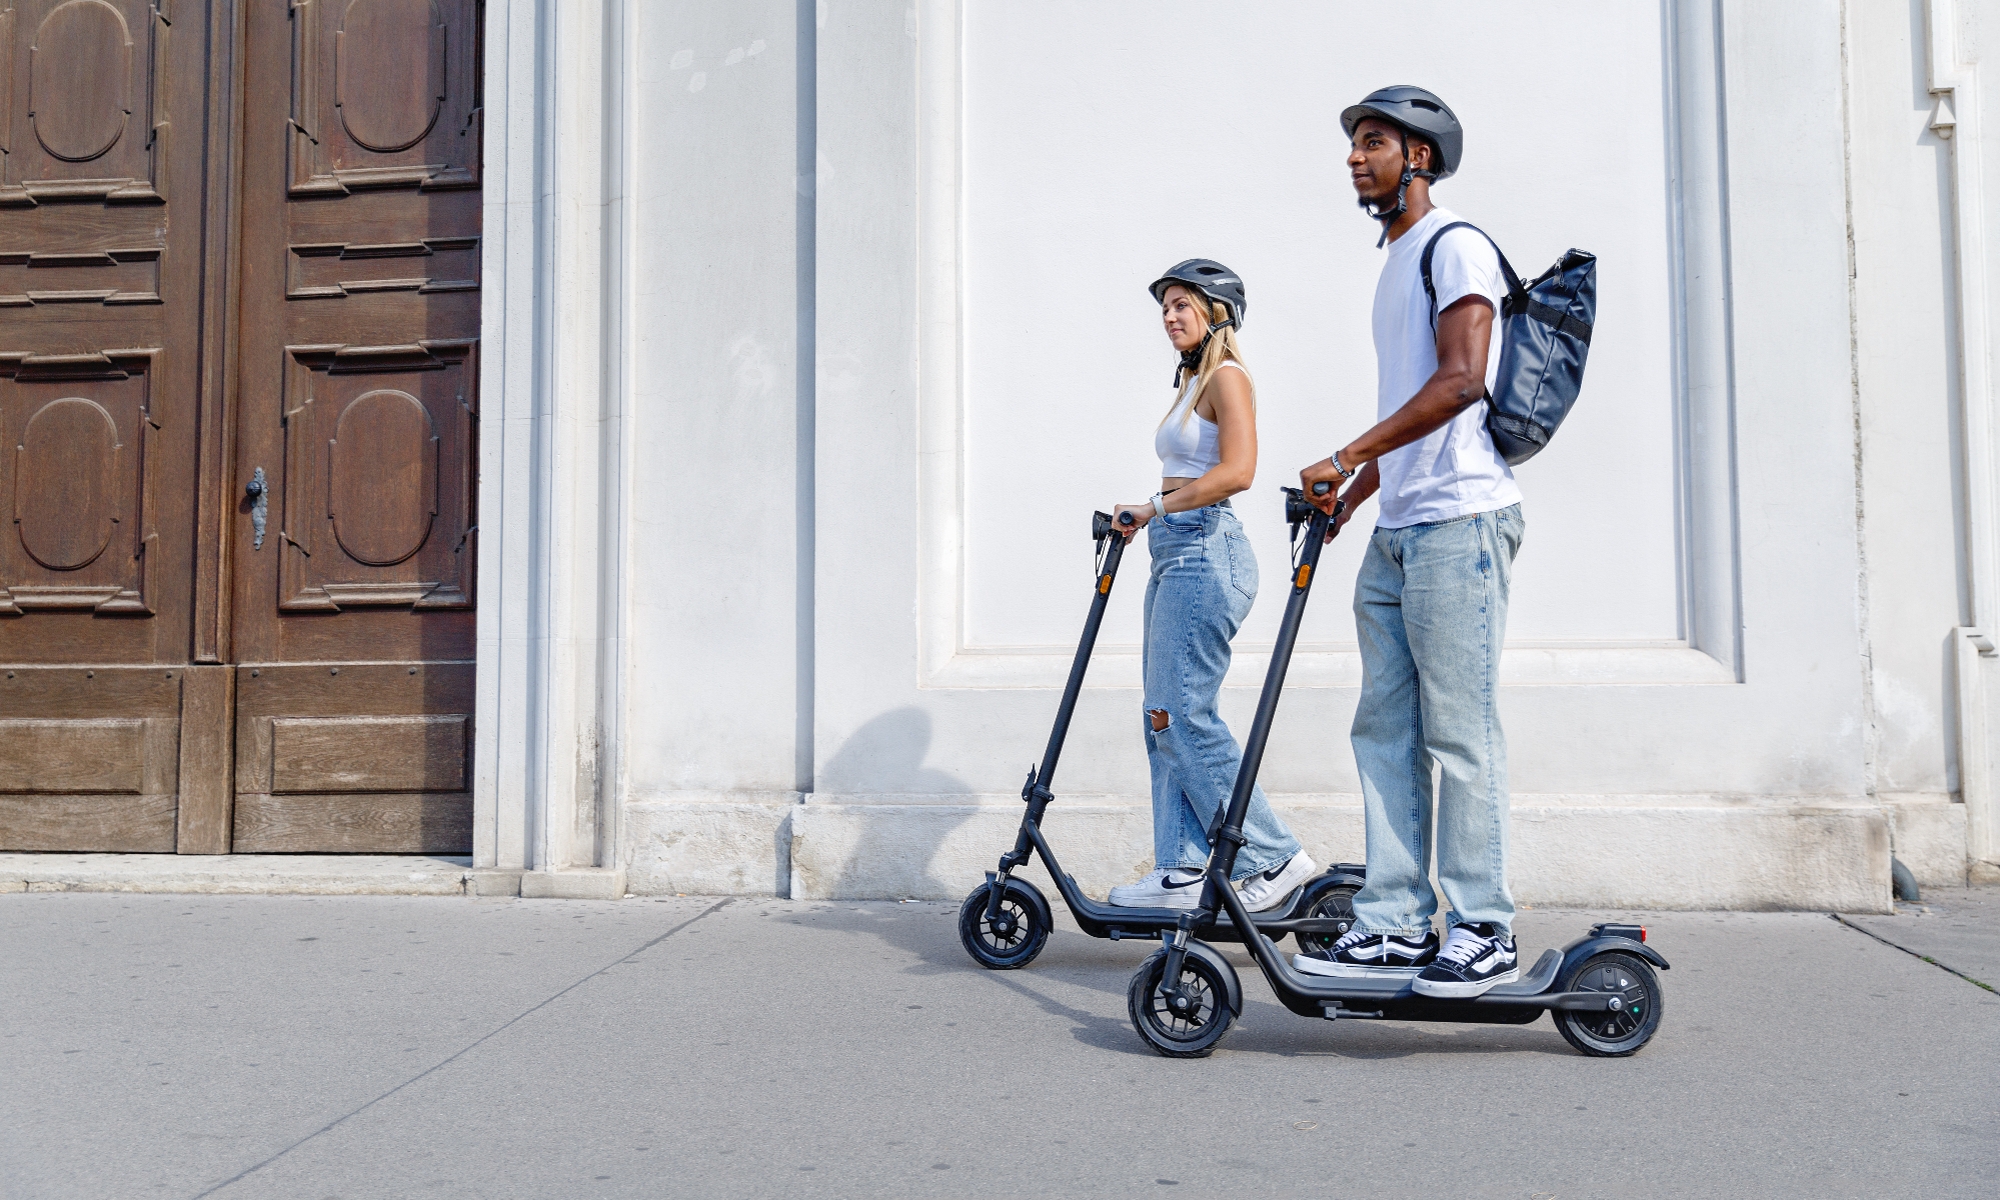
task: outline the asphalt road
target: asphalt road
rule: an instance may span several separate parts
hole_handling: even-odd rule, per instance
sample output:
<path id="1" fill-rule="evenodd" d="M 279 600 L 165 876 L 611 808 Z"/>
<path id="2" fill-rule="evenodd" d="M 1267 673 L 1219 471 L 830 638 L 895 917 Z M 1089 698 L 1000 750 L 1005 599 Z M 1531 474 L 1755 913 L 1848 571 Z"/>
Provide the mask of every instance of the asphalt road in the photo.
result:
<path id="1" fill-rule="evenodd" d="M 1630 1060 L 1585 1059 L 1544 1020 L 1522 1028 L 1307 1021 L 1284 1012 L 1246 964 L 1247 1014 L 1211 1059 L 1169 1062 L 1147 1051 L 1126 1022 L 1125 987 L 1146 945 L 1097 942 L 1064 928 L 1028 970 L 994 974 L 972 967 L 955 940 L 955 905 L 699 899 L 571 901 L 29 894 L 0 896 L 0 1190 L 10 1200 L 80 1197 L 373 1198 L 1016 1196 L 1466 1197 L 1553 1200 L 1607 1197 L 1993 1197 L 2000 1175 L 2000 995 L 1821 914 L 1650 914 L 1651 943 L 1670 960 L 1661 1033 Z M 1597 920 L 1633 914 L 1524 912 L 1519 929 L 1525 961 Z"/>

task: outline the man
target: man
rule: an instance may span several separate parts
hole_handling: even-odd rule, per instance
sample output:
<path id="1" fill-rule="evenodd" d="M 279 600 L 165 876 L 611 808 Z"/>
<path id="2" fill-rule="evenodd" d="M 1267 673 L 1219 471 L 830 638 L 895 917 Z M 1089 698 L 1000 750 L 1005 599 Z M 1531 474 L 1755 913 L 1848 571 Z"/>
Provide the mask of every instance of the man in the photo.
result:
<path id="1" fill-rule="evenodd" d="M 1373 335 L 1378 364 L 1378 423 L 1331 456 L 1300 472 L 1308 495 L 1314 482 L 1345 483 L 1343 523 L 1378 493 L 1382 506 L 1356 582 L 1355 614 L 1365 677 L 1351 736 L 1364 794 L 1368 870 L 1351 931 L 1327 948 L 1296 957 L 1299 969 L 1323 975 L 1413 977 L 1415 991 L 1434 997 L 1469 997 L 1519 977 L 1505 873 L 1509 806 L 1504 742 L 1497 711 L 1497 679 L 1512 564 L 1523 533 L 1519 489 L 1486 429 L 1484 399 L 1497 371 L 1495 320 L 1507 291 L 1496 251 L 1475 228 L 1440 232 L 1459 218 L 1431 204 L 1430 187 L 1459 167 L 1463 135 L 1454 113 L 1433 94 L 1415 87 L 1390 87 L 1374 93 L 1341 115 L 1352 149 L 1347 161 L 1361 206 L 1383 224 L 1388 251 L 1373 302 Z M 1438 902 L 1427 878 L 1433 840 L 1449 929 L 1441 948 L 1432 926 Z M 1435 306 L 1423 283 L 1421 261 L 1431 239 Z M 1433 837 L 1433 767 L 1439 776 Z"/>

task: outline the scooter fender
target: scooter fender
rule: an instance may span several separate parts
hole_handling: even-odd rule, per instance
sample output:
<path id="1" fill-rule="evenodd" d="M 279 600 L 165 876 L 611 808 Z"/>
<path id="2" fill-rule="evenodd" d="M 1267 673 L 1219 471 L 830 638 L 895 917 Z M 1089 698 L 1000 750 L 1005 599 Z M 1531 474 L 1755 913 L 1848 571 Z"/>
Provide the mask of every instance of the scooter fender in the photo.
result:
<path id="1" fill-rule="evenodd" d="M 1329 868 L 1306 885 L 1307 894 L 1315 898 L 1328 889 L 1339 887 L 1351 887 L 1358 890 L 1366 885 L 1365 872 L 1350 869 L 1344 866 L 1335 866 Z"/>
<path id="2" fill-rule="evenodd" d="M 1217 977 L 1224 981 L 1226 990 L 1223 1002 L 1234 1017 L 1240 1017 L 1245 1009 L 1239 977 L 1235 969 L 1220 952 L 1202 941 L 1190 939 L 1185 951 L 1188 956 L 1200 958 L 1212 967 Z M 1149 957 L 1143 967 L 1150 968 L 1153 961 L 1164 957 L 1167 952 L 1163 944 L 1162 948 Z"/>
<path id="3" fill-rule="evenodd" d="M 1050 904 L 1038 887 L 1025 880 L 1010 876 L 1006 886 L 1006 894 L 1015 896 L 1032 909 L 1040 922 L 1042 928 L 1053 929 L 1053 917 Z M 987 884 L 990 888 L 998 878 L 996 873 L 988 870 L 985 874 Z"/>
<path id="4" fill-rule="evenodd" d="M 1612 935 L 1587 935 L 1571 942 L 1563 948 L 1561 965 L 1557 975 L 1557 990 L 1566 988 L 1576 972 L 1586 960 L 1598 953 L 1613 950 L 1627 952 L 1643 959 L 1662 970 L 1672 969 L 1664 957 L 1642 942 L 1627 937 Z"/>

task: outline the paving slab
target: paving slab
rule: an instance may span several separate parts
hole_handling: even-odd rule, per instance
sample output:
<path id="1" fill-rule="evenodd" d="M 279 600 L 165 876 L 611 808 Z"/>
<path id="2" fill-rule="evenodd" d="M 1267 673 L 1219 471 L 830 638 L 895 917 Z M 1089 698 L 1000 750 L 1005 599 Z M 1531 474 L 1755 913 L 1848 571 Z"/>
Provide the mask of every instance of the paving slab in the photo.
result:
<path id="1" fill-rule="evenodd" d="M 1670 962 L 1660 1035 L 1632 1059 L 1585 1059 L 1546 1020 L 1519 1027 L 1305 1021 L 1282 1010 L 1245 964 L 1246 1015 L 1211 1059 L 1173 1062 L 1150 1054 L 1127 1023 L 1124 988 L 1148 945 L 1094 941 L 1065 926 L 1029 969 L 998 974 L 974 968 L 957 944 L 954 905 L 675 898 L 607 902 L 489 899 L 19 894 L 0 902 L 0 1194 L 14 1200 L 79 1197 L 362 1198 L 1046 1196 L 1580 1197 L 1990 1197 L 2000 1160 L 2000 997 L 1819 914 L 1522 913 L 1519 934 L 1527 959 L 1601 919 L 1640 919 Z"/>
<path id="2" fill-rule="evenodd" d="M 1926 957 L 1991 987 L 2000 988 L 2000 886 L 1990 885 L 1960 888 L 1938 887 L 1920 889 L 1920 902 L 1897 902 L 1895 915 L 1859 914 L 1842 916 L 1845 920 L 1916 955 Z"/>

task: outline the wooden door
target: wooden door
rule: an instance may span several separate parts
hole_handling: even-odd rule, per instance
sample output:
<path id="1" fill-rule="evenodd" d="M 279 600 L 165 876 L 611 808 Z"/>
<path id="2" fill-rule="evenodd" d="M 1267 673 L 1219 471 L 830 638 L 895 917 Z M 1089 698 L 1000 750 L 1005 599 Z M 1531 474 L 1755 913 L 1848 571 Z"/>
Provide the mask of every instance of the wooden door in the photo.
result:
<path id="1" fill-rule="evenodd" d="M 478 0 L 247 0 L 235 468 L 239 490 L 263 475 L 267 508 L 261 542 L 248 496 L 235 515 L 232 619 L 235 717 L 233 848 L 239 852 L 470 852 L 478 410 L 482 13 Z"/>
<path id="2" fill-rule="evenodd" d="M 228 669 L 198 665 L 197 615 L 215 618 L 219 544 L 197 534 L 220 500 L 219 356 L 203 313 L 221 302 L 219 224 L 208 206 L 209 48 L 227 14 L 197 0 L 0 0 L 0 583 L 0 850 L 217 851 L 228 848 Z"/>

